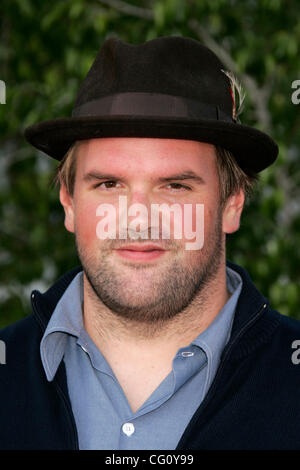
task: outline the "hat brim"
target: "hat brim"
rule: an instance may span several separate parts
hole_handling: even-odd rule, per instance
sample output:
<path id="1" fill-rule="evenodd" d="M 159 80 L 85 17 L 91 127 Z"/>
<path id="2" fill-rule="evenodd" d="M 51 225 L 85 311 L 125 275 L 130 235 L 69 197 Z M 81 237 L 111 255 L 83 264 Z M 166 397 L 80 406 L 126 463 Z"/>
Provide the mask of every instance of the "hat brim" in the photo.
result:
<path id="1" fill-rule="evenodd" d="M 146 137 L 194 140 L 213 144 L 224 148 L 232 153 L 240 167 L 248 174 L 258 173 L 270 165 L 276 160 L 278 153 L 278 146 L 267 134 L 250 126 L 217 120 L 201 120 L 193 118 L 187 118 L 181 119 L 172 117 L 163 119 L 153 116 L 120 116 L 90 116 L 62 118 L 40 122 L 26 128 L 24 134 L 27 141 L 35 147 L 55 159 L 60 161 L 74 142 L 80 140 L 108 137 Z"/>

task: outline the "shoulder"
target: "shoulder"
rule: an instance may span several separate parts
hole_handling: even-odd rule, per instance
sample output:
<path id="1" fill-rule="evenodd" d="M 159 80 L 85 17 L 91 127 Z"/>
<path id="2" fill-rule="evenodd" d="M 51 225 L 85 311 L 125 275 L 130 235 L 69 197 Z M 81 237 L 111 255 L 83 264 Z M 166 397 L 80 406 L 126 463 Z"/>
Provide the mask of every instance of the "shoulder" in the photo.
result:
<path id="1" fill-rule="evenodd" d="M 271 313 L 274 316 L 278 318 L 279 322 L 276 334 L 273 341 L 274 346 L 277 352 L 278 359 L 278 363 L 282 362 L 280 361 L 279 356 L 283 359 L 285 358 L 289 358 L 289 365 L 292 367 L 293 373 L 297 372 L 297 376 L 299 381 L 300 365 L 295 369 L 293 366 L 300 364 L 300 321 L 294 318 L 283 315 L 278 312 L 273 310 Z"/>
<path id="2" fill-rule="evenodd" d="M 5 352 L 5 364 L 7 365 L 1 367 L 1 372 L 5 374 L 7 373 L 14 374 L 18 371 L 25 370 L 29 365 L 35 362 L 39 349 L 39 345 L 42 335 L 42 331 L 33 315 L 29 315 L 29 316 L 5 327 L 0 330 L 0 337 L 2 348 Z"/>
<path id="3" fill-rule="evenodd" d="M 284 315 L 279 312 L 275 310 L 270 309 L 269 315 L 276 319 L 278 323 L 277 333 L 282 340 L 290 340 L 297 337 L 300 341 L 300 321 L 294 318 Z"/>
<path id="4" fill-rule="evenodd" d="M 6 349 L 6 362 L 10 364 L 10 371 L 13 363 L 17 368 L 17 362 L 21 365 L 27 360 L 32 364 L 32 358 L 39 357 L 40 342 L 48 322 L 57 304 L 64 292 L 76 275 L 82 270 L 81 266 L 77 266 L 63 275 L 44 293 L 34 290 L 31 294 L 31 300 L 33 313 L 26 317 L 1 329 L 0 334 L 1 347 Z"/>
<path id="5" fill-rule="evenodd" d="M 266 314 L 266 321 L 262 332 L 262 336 L 266 335 L 269 339 L 261 343 L 261 348 L 258 348 L 258 355 L 256 358 L 256 365 L 267 381 L 273 384 L 272 386 L 274 393 L 277 389 L 279 394 L 282 393 L 283 385 L 286 393 L 289 390 L 291 394 L 300 383 L 300 321 L 282 314 L 275 310 L 269 308 Z"/>
<path id="6" fill-rule="evenodd" d="M 35 318 L 32 314 L 28 316 L 1 329 L 0 330 L 0 339 L 4 341 L 10 342 L 20 338 L 20 337 L 24 340 L 27 338 L 29 333 L 38 328 L 38 325 Z"/>

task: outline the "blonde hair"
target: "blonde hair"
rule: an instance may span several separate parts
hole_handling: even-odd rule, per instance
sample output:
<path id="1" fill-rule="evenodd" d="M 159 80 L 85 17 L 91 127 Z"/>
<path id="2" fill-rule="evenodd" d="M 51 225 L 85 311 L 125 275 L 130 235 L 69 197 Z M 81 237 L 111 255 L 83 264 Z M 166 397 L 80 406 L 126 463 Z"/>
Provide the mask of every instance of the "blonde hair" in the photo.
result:
<path id="1" fill-rule="evenodd" d="M 216 146 L 216 163 L 219 179 L 219 197 L 221 206 L 223 209 L 229 197 L 237 193 L 240 189 L 244 192 L 246 200 L 250 199 L 259 180 L 259 173 L 245 173 L 237 163 L 236 160 L 231 152 L 221 147 Z"/>
<path id="2" fill-rule="evenodd" d="M 56 172 L 53 181 L 54 185 L 63 184 L 66 188 L 68 192 L 71 196 L 73 195 L 75 182 L 76 170 L 76 162 L 77 152 L 79 141 L 75 141 L 71 146 L 60 162 L 56 168 Z"/>

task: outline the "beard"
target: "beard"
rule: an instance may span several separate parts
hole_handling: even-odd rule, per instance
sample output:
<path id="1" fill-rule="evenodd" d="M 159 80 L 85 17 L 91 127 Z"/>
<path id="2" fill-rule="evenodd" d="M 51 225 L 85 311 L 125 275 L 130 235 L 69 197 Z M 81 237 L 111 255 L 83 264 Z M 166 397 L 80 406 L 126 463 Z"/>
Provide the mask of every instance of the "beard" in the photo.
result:
<path id="1" fill-rule="evenodd" d="M 75 231 L 77 251 L 88 283 L 94 292 L 96 301 L 103 304 L 120 319 L 146 325 L 158 326 L 176 317 L 194 302 L 204 304 L 207 300 L 207 288 L 216 277 L 221 264 L 224 252 L 224 244 L 222 228 L 222 212 L 220 207 L 217 213 L 215 224 L 207 235 L 207 241 L 200 250 L 186 251 L 187 256 L 182 256 L 182 246 L 173 240 L 153 240 L 168 251 L 162 258 L 175 254 L 171 260 L 159 260 L 157 264 L 141 264 L 123 260 L 116 262 L 112 257 L 113 249 L 123 247 L 118 240 L 103 240 L 98 252 L 89 253 Z M 152 239 L 148 239 L 145 243 L 150 243 Z M 134 240 L 135 245 L 140 240 Z"/>

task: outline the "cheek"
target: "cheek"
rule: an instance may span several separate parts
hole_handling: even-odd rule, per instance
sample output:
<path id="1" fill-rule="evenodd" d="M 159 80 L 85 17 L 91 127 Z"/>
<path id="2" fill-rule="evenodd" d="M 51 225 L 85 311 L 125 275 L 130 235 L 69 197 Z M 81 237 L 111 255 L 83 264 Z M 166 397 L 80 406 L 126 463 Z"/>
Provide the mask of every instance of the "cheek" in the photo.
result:
<path id="1" fill-rule="evenodd" d="M 117 238 L 119 214 L 118 205 L 115 201 L 105 202 L 101 201 L 97 198 L 87 198 L 83 202 L 83 198 L 76 206 L 75 215 L 75 228 L 76 236 L 80 243 L 86 247 L 93 246 L 99 247 L 99 244 L 103 243 L 103 240 L 107 240 L 107 236 L 108 232 L 112 234 L 112 238 Z M 116 234 L 114 234 L 114 227 L 116 230 Z"/>
<path id="2" fill-rule="evenodd" d="M 87 201 L 84 203 L 81 202 L 76 208 L 75 213 L 75 230 L 77 238 L 83 243 L 87 246 L 95 242 L 96 238 L 97 240 L 96 229 L 98 219 L 96 215 L 97 206 L 98 206 L 95 202 Z"/>
<path id="3" fill-rule="evenodd" d="M 218 215 L 218 207 L 202 202 L 204 203 L 196 203 L 192 205 L 192 208 L 188 208 L 187 214 L 189 215 L 184 220 L 183 238 L 185 247 L 190 247 L 186 249 L 191 250 L 194 254 L 209 246 L 214 236 L 217 217 Z"/>
<path id="4" fill-rule="evenodd" d="M 202 231 L 205 233 L 209 233 L 209 227 L 215 215 L 213 211 L 208 204 L 202 203 L 194 203 L 190 204 L 182 205 L 182 225 L 183 233 L 188 233 L 189 231 L 196 232 Z"/>

